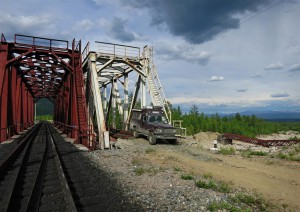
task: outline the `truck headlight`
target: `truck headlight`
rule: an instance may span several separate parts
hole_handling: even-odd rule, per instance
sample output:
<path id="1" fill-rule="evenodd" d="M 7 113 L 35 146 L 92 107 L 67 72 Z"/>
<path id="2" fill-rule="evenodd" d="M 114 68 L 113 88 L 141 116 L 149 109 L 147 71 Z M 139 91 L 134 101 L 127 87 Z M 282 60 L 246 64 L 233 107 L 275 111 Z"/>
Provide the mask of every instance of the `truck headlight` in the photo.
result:
<path id="1" fill-rule="evenodd" d="M 157 129 L 156 130 L 157 133 L 162 133 L 163 131 L 164 130 L 159 128 Z"/>

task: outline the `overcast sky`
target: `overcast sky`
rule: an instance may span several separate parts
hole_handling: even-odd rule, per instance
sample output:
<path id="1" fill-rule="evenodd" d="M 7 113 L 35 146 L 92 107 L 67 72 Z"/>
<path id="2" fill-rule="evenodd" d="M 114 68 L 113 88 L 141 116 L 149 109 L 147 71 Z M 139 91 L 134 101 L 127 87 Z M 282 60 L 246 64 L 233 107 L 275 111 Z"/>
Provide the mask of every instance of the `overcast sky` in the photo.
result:
<path id="1" fill-rule="evenodd" d="M 240 112 L 248 110 L 265 110 L 300 111 L 300 0 L 295 0 L 62 0 L 0 0 L 0 30 L 9 41 L 15 33 L 69 40 L 80 39 L 84 42 L 102 41 L 125 44 L 141 47 L 148 45 L 153 46 L 155 51 L 155 63 L 168 100 L 174 105 L 180 105 L 184 110 L 195 103 L 201 112 Z"/>

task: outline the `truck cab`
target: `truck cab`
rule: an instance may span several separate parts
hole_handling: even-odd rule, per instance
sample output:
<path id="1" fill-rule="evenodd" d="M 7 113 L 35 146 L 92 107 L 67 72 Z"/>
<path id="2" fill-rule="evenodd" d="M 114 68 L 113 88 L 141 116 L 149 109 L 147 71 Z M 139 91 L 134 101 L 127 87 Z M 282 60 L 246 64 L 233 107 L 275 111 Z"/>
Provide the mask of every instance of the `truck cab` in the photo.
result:
<path id="1" fill-rule="evenodd" d="M 156 144 L 157 140 L 158 139 L 162 139 L 167 140 L 174 145 L 177 141 L 177 137 L 175 136 L 177 131 L 177 129 L 172 126 L 168 123 L 163 111 L 161 107 L 146 107 L 148 108 L 140 109 L 133 109 L 132 111 L 132 115 L 130 123 L 130 129 L 133 133 L 134 137 L 138 137 L 142 135 L 146 136 L 148 139 L 150 144 L 152 145 Z"/>

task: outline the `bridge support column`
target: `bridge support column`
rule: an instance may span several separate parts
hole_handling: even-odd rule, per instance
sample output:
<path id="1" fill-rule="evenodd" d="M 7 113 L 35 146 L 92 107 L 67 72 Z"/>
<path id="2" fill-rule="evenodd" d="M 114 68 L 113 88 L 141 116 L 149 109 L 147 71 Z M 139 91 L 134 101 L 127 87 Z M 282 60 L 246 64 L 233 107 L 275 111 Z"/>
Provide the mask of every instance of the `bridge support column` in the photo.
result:
<path id="1" fill-rule="evenodd" d="M 8 105 L 8 79 L 8 75 L 9 69 L 6 65 L 6 63 L 8 59 L 8 45 L 5 45 L 1 44 L 0 47 L 0 105 L 1 103 L 0 108 L 1 109 L 0 114 L 0 142 L 6 141 L 7 137 L 7 129 L 8 125 L 7 125 Z"/>
<path id="2" fill-rule="evenodd" d="M 128 117 L 128 73 L 124 74 L 124 110 L 123 123 L 123 127 L 125 130 L 126 126 L 126 122 Z"/>
<path id="3" fill-rule="evenodd" d="M 103 107 L 100 92 L 98 78 L 96 66 L 96 55 L 95 53 L 91 53 L 89 59 L 89 63 L 88 65 L 90 70 L 88 75 L 87 82 L 87 89 L 90 89 L 89 95 L 91 96 L 94 102 L 93 104 L 95 107 L 96 119 L 97 123 L 98 131 L 99 142 L 101 149 L 108 148 L 109 148 L 109 138 L 108 140 L 106 136 L 103 135 L 107 132 L 106 125 L 104 115 Z M 93 114 L 89 114 L 89 116 L 93 116 Z"/>
<path id="4" fill-rule="evenodd" d="M 146 79 L 147 78 L 143 77 L 141 79 L 141 108 L 144 108 L 145 107 L 147 103 L 146 102 Z"/>
<path id="5" fill-rule="evenodd" d="M 111 91 L 112 97 L 112 104 L 111 102 L 112 106 L 112 128 L 114 129 L 118 128 L 116 126 L 116 91 L 115 87 L 116 81 L 114 78 L 112 81 Z"/>

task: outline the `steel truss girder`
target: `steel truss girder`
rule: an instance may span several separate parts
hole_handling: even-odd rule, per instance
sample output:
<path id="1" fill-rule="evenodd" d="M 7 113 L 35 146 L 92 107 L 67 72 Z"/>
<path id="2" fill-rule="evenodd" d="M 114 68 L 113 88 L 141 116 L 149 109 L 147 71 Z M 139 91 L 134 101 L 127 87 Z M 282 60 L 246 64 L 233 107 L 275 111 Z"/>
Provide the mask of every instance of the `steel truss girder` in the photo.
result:
<path id="1" fill-rule="evenodd" d="M 75 142 L 82 143 L 87 146 L 89 146 L 87 139 L 91 133 L 88 129 L 85 102 L 85 95 L 83 87 L 83 75 L 81 65 L 81 51 L 80 42 L 76 45 L 74 39 L 72 45 L 72 49 L 68 49 L 68 42 L 60 40 L 19 35 L 15 35 L 15 42 L 7 42 L 1 36 L 0 51 L 0 99 L 1 103 L 0 124 L 1 128 L 0 137 L 0 143 L 8 137 L 11 125 L 16 133 L 17 133 L 33 124 L 34 110 L 34 103 L 41 98 L 47 98 L 54 103 L 55 108 L 54 117 L 54 122 L 66 133 L 71 131 L 70 135 L 75 138 Z M 54 46 L 56 42 L 66 44 L 66 49 L 59 46 Z M 26 43 L 22 43 L 22 39 L 17 39 L 21 37 L 26 37 Z M 50 46 L 44 45 L 49 40 Z"/>

